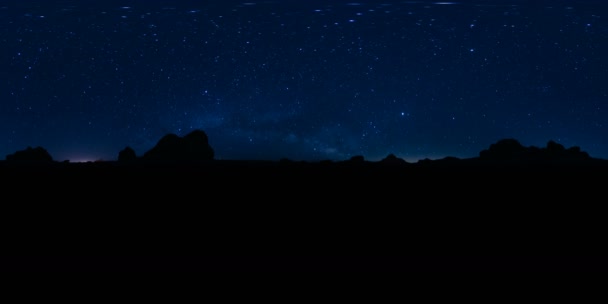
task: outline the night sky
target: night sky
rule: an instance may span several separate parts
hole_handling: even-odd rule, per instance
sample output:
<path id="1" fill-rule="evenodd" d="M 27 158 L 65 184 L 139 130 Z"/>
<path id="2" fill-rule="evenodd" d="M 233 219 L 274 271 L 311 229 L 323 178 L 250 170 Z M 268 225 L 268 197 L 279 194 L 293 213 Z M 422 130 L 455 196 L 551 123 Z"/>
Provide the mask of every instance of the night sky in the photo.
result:
<path id="1" fill-rule="evenodd" d="M 567 147 L 578 146 L 593 157 L 608 158 L 608 2 L 600 0 L 524 1 L 487 0 L 443 2 L 429 1 L 229 1 L 56 1 L 0 0 L 0 158 L 28 147 L 44 147 L 56 161 L 117 160 L 118 152 L 129 145 L 141 156 L 168 132 L 182 136 L 197 128 L 205 131 L 218 159 L 241 159 L 344 160 L 357 155 L 377 161 L 391 153 L 412 162 L 424 158 L 473 157 L 502 138 L 517 138 L 523 145 L 542 147 L 551 139 Z"/>

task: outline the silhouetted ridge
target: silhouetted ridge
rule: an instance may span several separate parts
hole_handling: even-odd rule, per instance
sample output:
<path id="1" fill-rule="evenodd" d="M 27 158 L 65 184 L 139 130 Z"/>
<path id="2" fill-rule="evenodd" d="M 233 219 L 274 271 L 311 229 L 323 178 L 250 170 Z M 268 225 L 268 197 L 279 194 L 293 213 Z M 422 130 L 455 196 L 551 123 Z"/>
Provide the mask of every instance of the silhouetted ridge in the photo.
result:
<path id="1" fill-rule="evenodd" d="M 155 146 L 144 154 L 142 158 L 145 160 L 164 161 L 199 161 L 214 160 L 214 151 L 208 142 L 208 136 L 203 130 L 195 130 L 181 138 L 175 134 L 168 134 L 162 137 Z"/>
<path id="2" fill-rule="evenodd" d="M 494 144 L 490 145 L 489 149 L 482 150 L 479 155 L 480 159 L 484 160 L 497 161 L 522 162 L 540 161 L 563 162 L 567 162 L 587 160 L 591 159 L 588 153 L 581 151 L 579 147 L 572 147 L 567 149 L 562 145 L 551 140 L 547 144 L 546 148 L 530 147 L 525 147 L 518 141 L 511 138 L 500 140 Z"/>
<path id="3" fill-rule="evenodd" d="M 7 161 L 16 162 L 51 162 L 53 161 L 52 157 L 47 150 L 41 147 L 31 148 L 33 147 L 27 147 L 26 149 L 18 151 L 12 154 L 7 155 L 6 158 Z"/>
<path id="4" fill-rule="evenodd" d="M 397 157 L 393 154 L 392 153 L 388 155 L 383 159 L 379 162 L 383 164 L 397 165 L 408 164 L 406 163 L 408 162 L 403 159 Z"/>
<path id="5" fill-rule="evenodd" d="M 433 160 L 426 158 L 419 161 L 413 165 L 424 166 L 432 165 L 437 166 L 484 165 L 496 163 L 531 165 L 536 164 L 558 164 L 562 163 L 570 165 L 608 164 L 605 159 L 594 158 L 576 146 L 568 148 L 552 140 L 548 141 L 545 147 L 541 148 L 532 146 L 528 147 L 523 146 L 519 141 L 513 138 L 504 138 L 490 145 L 488 149 L 481 150 L 478 157 L 464 159 L 448 156 L 442 159 Z M 141 160 L 159 162 L 185 162 L 214 160 L 214 150 L 209 144 L 207 134 L 201 130 L 195 130 L 182 137 L 172 133 L 164 135 L 154 147 L 139 157 L 131 147 L 127 146 L 118 153 L 118 162 L 136 162 Z M 54 161 L 49 153 L 42 147 L 28 148 L 6 156 L 6 162 L 22 162 L 49 163 Z M 324 165 L 335 165 L 333 164 L 360 166 L 361 164 L 376 163 L 384 165 L 411 165 L 407 161 L 391 153 L 384 158 L 377 162 L 367 161 L 363 155 L 355 155 L 346 160 L 337 162 L 330 160 L 318 161 Z M 278 163 L 285 164 L 295 164 L 296 161 L 283 157 Z M 305 161 L 296 163 L 307 163 Z M 250 161 L 244 159 L 240 161 Z"/>
<path id="6" fill-rule="evenodd" d="M 364 156 L 360 155 L 354 155 L 356 156 L 352 156 L 348 161 L 348 162 L 353 163 L 364 163 L 365 161 L 365 160 Z"/>

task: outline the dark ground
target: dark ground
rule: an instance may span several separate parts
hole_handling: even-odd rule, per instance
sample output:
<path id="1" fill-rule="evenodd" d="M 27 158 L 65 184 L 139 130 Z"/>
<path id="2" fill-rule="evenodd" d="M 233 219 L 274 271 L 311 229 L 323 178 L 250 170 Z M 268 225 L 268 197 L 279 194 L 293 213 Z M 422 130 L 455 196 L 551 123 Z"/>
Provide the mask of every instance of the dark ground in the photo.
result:
<path id="1" fill-rule="evenodd" d="M 390 165 L 366 162 L 318 163 L 213 161 L 199 164 L 123 164 L 111 162 L 78 164 L 58 163 L 44 165 L 0 163 L 0 175 L 2 179 L 3 251 L 0 262 L 0 270 L 123 270 L 238 271 L 242 270 L 323 271 L 339 270 L 412 271 L 515 271 L 608 270 L 607 252 L 602 249 L 606 238 L 605 189 L 608 166 L 603 164 L 549 165 L 510 165 L 459 163 L 418 165 Z"/>

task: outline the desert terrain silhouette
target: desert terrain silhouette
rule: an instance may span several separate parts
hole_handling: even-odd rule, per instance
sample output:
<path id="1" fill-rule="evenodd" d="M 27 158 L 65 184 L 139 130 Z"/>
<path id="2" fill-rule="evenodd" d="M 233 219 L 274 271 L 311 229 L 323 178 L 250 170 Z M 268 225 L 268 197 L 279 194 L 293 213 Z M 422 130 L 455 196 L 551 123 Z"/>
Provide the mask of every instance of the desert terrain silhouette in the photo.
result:
<path id="1" fill-rule="evenodd" d="M 361 154 L 342 161 L 310 162 L 286 159 L 278 161 L 217 160 L 204 130 L 196 130 L 182 137 L 168 133 L 151 149 L 139 154 L 128 146 L 117 152 L 117 160 L 80 163 L 57 161 L 42 147 L 28 147 L 7 156 L 0 164 L 4 193 L 6 249 L 0 268 L 7 270 L 168 270 L 194 271 L 335 270 L 425 271 L 604 270 L 608 269 L 602 240 L 606 226 L 603 214 L 604 180 L 608 167 L 607 160 L 592 157 L 578 147 L 565 147 L 550 139 L 545 147 L 525 147 L 513 138 L 499 140 L 473 158 L 461 159 L 453 157 L 411 163 L 390 154 L 380 161 L 368 161 Z"/>

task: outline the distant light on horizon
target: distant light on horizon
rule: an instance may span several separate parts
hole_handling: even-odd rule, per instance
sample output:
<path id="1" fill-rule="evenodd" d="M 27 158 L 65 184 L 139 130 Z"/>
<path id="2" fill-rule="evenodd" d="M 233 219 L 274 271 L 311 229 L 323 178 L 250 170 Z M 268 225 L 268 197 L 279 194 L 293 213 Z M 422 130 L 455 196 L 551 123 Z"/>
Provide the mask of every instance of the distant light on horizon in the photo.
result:
<path id="1" fill-rule="evenodd" d="M 75 157 L 73 158 L 67 158 L 66 161 L 68 161 L 71 163 L 85 163 L 89 162 L 106 161 L 106 160 L 100 158 L 88 157 Z M 59 161 L 65 161 L 63 160 L 56 160 Z"/>

